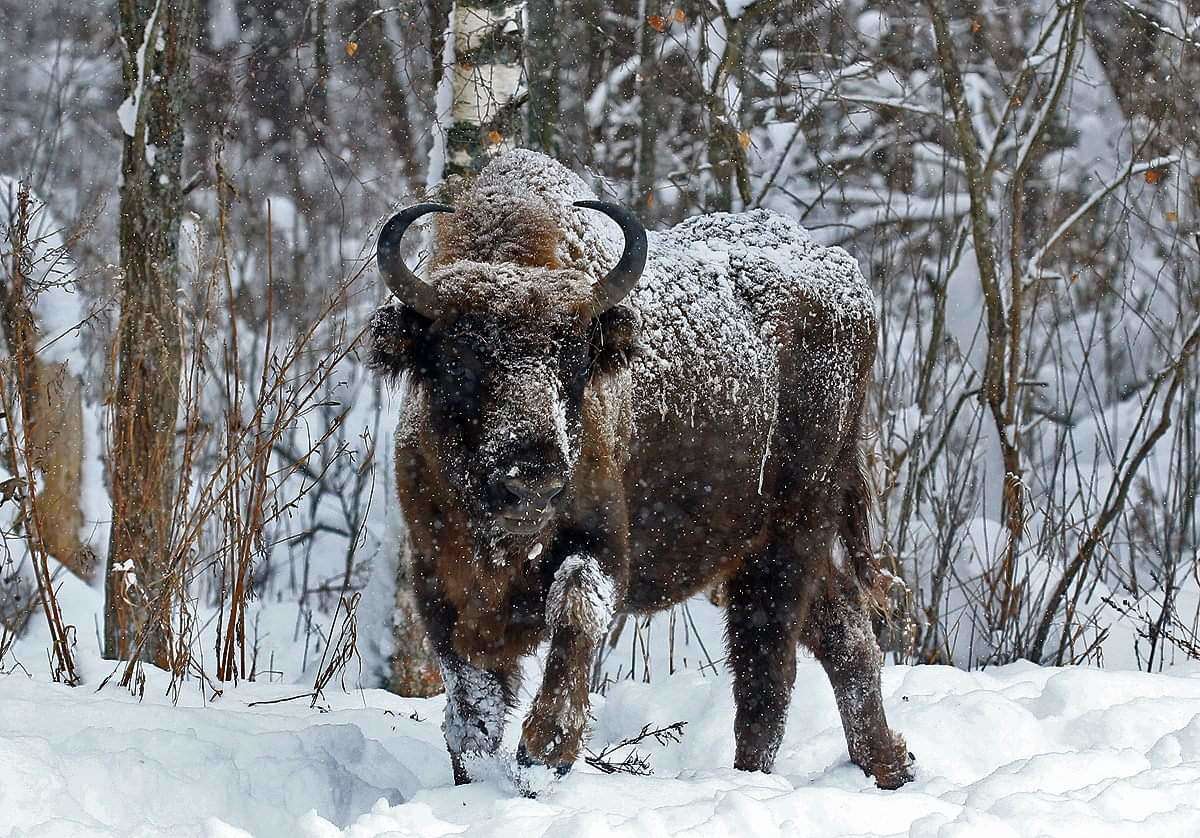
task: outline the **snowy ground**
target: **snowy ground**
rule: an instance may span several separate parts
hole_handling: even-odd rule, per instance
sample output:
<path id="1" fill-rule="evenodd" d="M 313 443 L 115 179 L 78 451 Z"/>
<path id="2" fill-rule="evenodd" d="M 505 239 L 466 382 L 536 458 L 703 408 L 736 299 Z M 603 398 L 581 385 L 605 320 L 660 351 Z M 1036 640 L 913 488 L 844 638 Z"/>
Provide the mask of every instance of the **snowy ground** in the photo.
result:
<path id="1" fill-rule="evenodd" d="M 917 780 L 898 792 L 882 792 L 848 762 L 830 692 L 818 665 L 805 659 L 800 670 L 787 733 L 774 776 L 732 771 L 731 702 L 727 677 L 688 671 L 648 684 L 623 682 L 596 701 L 592 747 L 626 737 L 648 723 L 690 722 L 680 743 L 642 748 L 655 770 L 652 777 L 605 775 L 583 765 L 538 800 L 521 799 L 496 782 L 453 788 L 440 734 L 441 699 L 401 699 L 380 691 L 330 692 L 315 710 L 304 699 L 250 707 L 250 703 L 295 696 L 297 685 L 247 685 L 205 703 L 193 684 L 175 708 L 162 696 L 166 678 L 152 671 L 141 704 L 119 687 L 67 689 L 16 673 L 0 677 L 0 835 L 334 836 L 581 836 L 634 835 L 973 836 L 1197 836 L 1200 826 L 1200 666 L 1165 675 L 1015 665 L 976 673 L 941 667 L 887 667 L 883 676 L 890 717 L 917 756 Z M 93 660 L 84 673 L 94 685 L 108 672 Z"/>

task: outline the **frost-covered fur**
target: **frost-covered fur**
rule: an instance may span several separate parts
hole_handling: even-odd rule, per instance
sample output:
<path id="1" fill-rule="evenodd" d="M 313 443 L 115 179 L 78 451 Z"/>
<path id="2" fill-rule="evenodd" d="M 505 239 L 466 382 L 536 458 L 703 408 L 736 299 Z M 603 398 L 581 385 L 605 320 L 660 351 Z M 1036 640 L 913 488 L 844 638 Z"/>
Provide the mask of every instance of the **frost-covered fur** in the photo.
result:
<path id="1" fill-rule="evenodd" d="M 622 237 L 614 226 L 598 222 L 594 212 L 573 206 L 573 202 L 597 197 L 576 174 L 543 155 L 525 150 L 515 150 L 502 155 L 488 165 L 455 201 L 456 214 L 438 218 L 439 249 L 435 264 L 441 264 L 467 253 L 481 261 L 553 266 L 578 271 L 593 280 L 605 274 L 622 252 Z"/>
<path id="2" fill-rule="evenodd" d="M 541 763 L 566 769 L 575 758 L 588 718 L 587 696 L 590 667 L 578 665 L 580 660 L 589 661 L 600 643 L 614 615 L 615 588 L 613 580 L 602 568 L 594 555 L 574 554 L 567 557 L 557 569 L 546 599 L 546 619 L 552 638 L 551 651 L 547 661 L 547 674 L 535 698 L 531 712 L 524 725 L 519 757 L 527 764 Z"/>
<path id="3" fill-rule="evenodd" d="M 811 387 L 834 393 L 838 414 L 829 419 L 843 425 L 853 408 L 857 381 L 855 355 L 864 349 L 854 330 L 874 328 L 874 299 L 853 259 L 840 248 L 818 247 L 795 221 L 764 209 L 745 213 L 701 215 L 650 238 L 651 259 L 630 303 L 643 315 L 642 335 L 633 368 L 640 405 L 645 409 L 691 418 L 696 410 L 731 411 L 752 424 L 773 420 L 772 412 L 753 399 L 755 384 L 764 392 L 778 390 L 781 354 L 796 338 L 795 330 L 809 317 L 818 314 L 829 321 L 825 325 L 844 339 L 831 342 L 832 356 L 812 356 L 806 374 Z M 819 301 L 820 311 L 810 310 L 809 301 Z"/>
<path id="4" fill-rule="evenodd" d="M 613 580 L 602 570 L 594 557 L 586 555 L 573 555 L 566 558 L 556 571 L 548 595 L 546 608 L 547 620 L 551 627 L 564 626 L 578 630 L 598 641 L 605 632 L 614 615 L 614 602 L 615 594 Z"/>
<path id="5" fill-rule="evenodd" d="M 397 484 L 412 549 L 414 583 L 427 628 L 448 674 L 447 740 L 459 780 L 465 780 L 464 753 L 493 753 L 503 715 L 523 656 L 549 638 L 545 676 L 522 728 L 520 762 L 566 770 L 580 751 L 587 715 L 589 666 L 613 612 L 653 612 L 722 581 L 727 588 L 728 661 L 734 675 L 736 768 L 770 771 L 783 732 L 800 641 L 825 664 L 842 713 L 850 756 L 882 786 L 895 787 L 910 777 L 905 742 L 886 725 L 879 688 L 879 656 L 863 594 L 876 568 L 868 527 L 872 499 L 860 466 L 859 421 L 876 339 L 875 302 L 854 260 L 840 249 L 819 247 L 792 219 L 765 211 L 701 216 L 650 237 L 648 262 L 637 287 L 622 304 L 596 315 L 591 308 L 592 287 L 621 255 L 621 234 L 602 215 L 570 206 L 591 194 L 579 178 L 551 159 L 531 152 L 511 152 L 497 159 L 453 198 L 456 213 L 440 216 L 432 274 L 441 313 L 432 321 L 397 303 L 381 308 L 372 324 L 374 365 L 386 375 L 406 374 L 411 384 L 397 436 Z M 526 486 L 564 486 L 534 522 L 514 531 L 507 516 L 526 504 L 504 488 L 514 479 Z M 839 539 L 851 560 L 846 568 L 832 560 Z"/>
<path id="6" fill-rule="evenodd" d="M 465 780 L 468 775 L 462 762 L 463 755 L 492 753 L 499 747 L 509 704 L 512 700 L 513 687 L 504 683 L 492 673 L 476 669 L 461 662 L 443 661 L 442 675 L 447 694 L 443 730 L 452 761 L 456 778 Z"/>

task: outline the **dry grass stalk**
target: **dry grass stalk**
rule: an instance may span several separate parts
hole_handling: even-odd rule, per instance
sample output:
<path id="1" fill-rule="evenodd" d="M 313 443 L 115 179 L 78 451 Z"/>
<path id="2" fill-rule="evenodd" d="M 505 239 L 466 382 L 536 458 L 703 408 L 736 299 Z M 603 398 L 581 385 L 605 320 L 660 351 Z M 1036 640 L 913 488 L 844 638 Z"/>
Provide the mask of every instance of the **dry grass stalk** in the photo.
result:
<path id="1" fill-rule="evenodd" d="M 253 678 L 253 655 L 247 656 L 246 613 L 254 595 L 253 572 L 257 561 L 273 547 L 264 534 L 294 511 L 336 459 L 348 453 L 337 446 L 315 466 L 314 460 L 341 429 L 350 406 L 336 406 L 333 416 L 320 423 L 321 433 L 281 457 L 282 439 L 314 413 L 330 407 L 327 397 L 335 371 L 355 347 L 362 333 L 349 333 L 343 311 L 362 270 L 352 274 L 327 295 L 312 317 L 284 342 L 275 340 L 270 290 L 265 338 L 253 359 L 244 353 L 238 326 L 240 314 L 230 266 L 225 213 L 219 217 L 217 257 L 199 289 L 197 308 L 186 321 L 184 379 L 176 497 L 171 526 L 172 539 L 162 592 L 150 603 L 157 620 L 170 624 L 168 665 L 174 682 L 192 676 L 209 678 L 196 642 L 193 583 L 203 573 L 217 572 L 220 582 L 214 678 L 218 683 Z M 214 386 L 224 407 L 217 423 L 209 418 Z M 129 686 L 138 667 L 130 659 L 120 682 Z M 285 486 L 298 474 L 303 479 L 290 495 Z M 210 346 L 220 333 L 228 334 L 216 353 Z M 258 375 L 248 378 L 245 367 L 257 363 Z"/>
<path id="2" fill-rule="evenodd" d="M 346 666 L 358 656 L 357 645 L 358 636 L 357 623 L 357 610 L 361 597 L 360 593 L 356 592 L 348 597 L 342 597 L 335 613 L 329 641 L 325 647 L 314 684 L 311 706 L 315 707 L 325 688 L 336 676 L 343 679 L 342 686 L 345 690 L 344 677 Z M 340 624 L 337 620 L 341 616 Z"/>
<path id="3" fill-rule="evenodd" d="M 648 723 L 636 734 L 605 746 L 598 753 L 586 748 L 585 760 L 588 764 L 606 774 L 623 773 L 639 776 L 647 776 L 653 773 L 648 758 L 639 752 L 636 746 L 652 738 L 660 745 L 664 746 L 681 741 L 687 721 L 678 721 L 664 726 L 655 726 Z M 617 758 L 620 753 L 627 749 L 626 753 Z"/>

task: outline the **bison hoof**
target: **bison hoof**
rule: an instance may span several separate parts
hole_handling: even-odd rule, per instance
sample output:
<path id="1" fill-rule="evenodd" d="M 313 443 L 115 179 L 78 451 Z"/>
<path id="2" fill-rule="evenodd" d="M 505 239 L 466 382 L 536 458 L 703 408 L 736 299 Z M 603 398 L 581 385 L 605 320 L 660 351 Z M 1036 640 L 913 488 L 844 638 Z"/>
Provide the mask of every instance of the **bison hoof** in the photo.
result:
<path id="1" fill-rule="evenodd" d="M 524 797 L 535 798 L 542 792 L 548 789 L 552 783 L 568 774 L 573 766 L 569 763 L 553 765 L 539 761 L 530 754 L 524 743 L 520 743 L 516 755 L 516 764 L 512 779 L 515 789 Z"/>
<path id="2" fill-rule="evenodd" d="M 911 762 L 883 769 L 877 769 L 874 773 L 876 784 L 880 789 L 891 790 L 898 789 L 915 778 L 911 768 Z"/>
<path id="3" fill-rule="evenodd" d="M 899 746 L 889 754 L 887 758 L 876 761 L 873 766 L 863 769 L 867 774 L 874 777 L 877 787 L 887 790 L 896 790 L 915 778 L 912 769 L 915 759 L 914 755 L 908 751 L 901 737 L 897 737 Z"/>
<path id="4" fill-rule="evenodd" d="M 883 727 L 880 733 L 871 737 L 856 738 L 849 741 L 851 761 L 861 769 L 865 774 L 874 778 L 879 788 L 889 790 L 897 789 L 913 779 L 912 766 L 915 760 L 902 736 L 889 728 Z"/>

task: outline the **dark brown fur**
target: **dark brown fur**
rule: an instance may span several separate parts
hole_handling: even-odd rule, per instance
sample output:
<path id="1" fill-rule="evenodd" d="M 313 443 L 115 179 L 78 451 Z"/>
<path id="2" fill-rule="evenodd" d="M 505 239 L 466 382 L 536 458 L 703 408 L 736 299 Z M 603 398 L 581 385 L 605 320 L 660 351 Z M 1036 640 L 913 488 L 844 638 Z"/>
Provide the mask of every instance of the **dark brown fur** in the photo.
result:
<path id="1" fill-rule="evenodd" d="M 408 528 L 418 602 L 448 682 L 446 733 L 457 782 L 469 780 L 469 758 L 494 752 L 517 689 L 520 658 L 550 637 L 545 678 L 522 730 L 520 761 L 568 769 L 581 748 L 588 698 L 588 671 L 612 607 L 625 612 L 653 612 L 723 581 L 726 589 L 729 657 L 736 705 L 736 768 L 770 771 L 782 736 L 800 642 L 825 666 L 841 713 L 851 759 L 889 789 L 909 779 L 907 748 L 885 721 L 879 685 L 880 657 L 864 599 L 876 569 L 868 531 L 872 500 L 860 463 L 859 416 L 876 343 L 873 317 L 846 322 L 821 299 L 796 291 L 762 316 L 778 338 L 777 377 L 749 374 L 740 397 L 752 405 L 776 406 L 739 421 L 728 418 L 697 389 L 662 387 L 694 394 L 692 421 L 634 404 L 628 363 L 637 346 L 639 318 L 659 316 L 652 296 L 592 318 L 587 303 L 592 276 L 563 264 L 557 208 L 532 194 L 507 194 L 504 178 L 485 173 L 442 224 L 433 279 L 446 314 L 433 322 L 395 305 L 380 310 L 373 327 L 376 366 L 388 373 L 408 372 L 413 390 L 397 444 L 398 491 Z M 562 474 L 568 481 L 544 530 L 528 537 L 496 531 L 493 483 L 512 462 L 526 474 Z M 540 402 L 546 395 L 563 415 L 551 422 Z M 852 388 L 847 399 L 821 375 Z M 845 548 L 846 563 L 834 560 L 836 541 Z M 845 370 L 829 359 L 849 357 Z"/>

